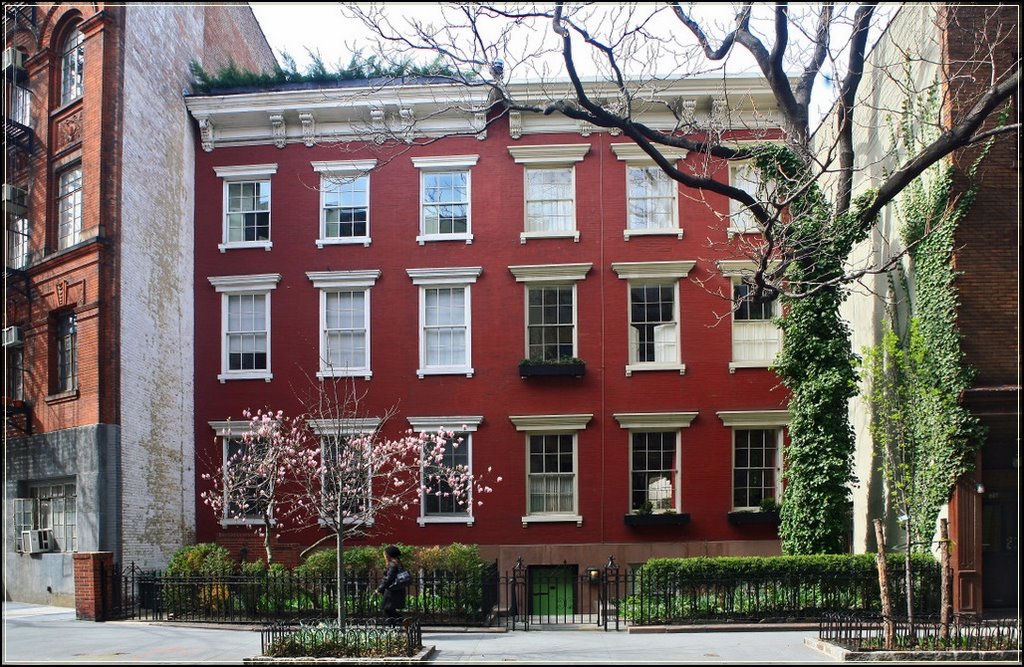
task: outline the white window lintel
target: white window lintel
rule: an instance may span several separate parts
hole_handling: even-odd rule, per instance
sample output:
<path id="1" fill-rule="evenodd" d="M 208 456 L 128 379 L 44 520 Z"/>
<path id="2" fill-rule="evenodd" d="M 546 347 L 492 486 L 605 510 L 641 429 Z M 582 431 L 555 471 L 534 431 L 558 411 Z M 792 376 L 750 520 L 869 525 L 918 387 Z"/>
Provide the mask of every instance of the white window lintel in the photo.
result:
<path id="1" fill-rule="evenodd" d="M 555 282 L 578 281 L 583 280 L 592 267 L 592 263 L 576 263 L 571 264 L 524 265 L 508 266 L 509 270 L 515 277 L 517 282 Z"/>
<path id="2" fill-rule="evenodd" d="M 726 427 L 751 427 L 749 428 L 787 426 L 790 421 L 790 414 L 788 410 L 762 410 L 758 411 L 720 411 L 716 413 Z"/>
<path id="3" fill-rule="evenodd" d="M 678 279 L 685 278 L 697 262 L 688 260 L 686 261 L 624 262 L 612 263 L 612 268 L 620 279 L 629 280 L 662 279 Z"/>
<path id="4" fill-rule="evenodd" d="M 317 436 L 348 435 L 369 435 L 375 433 L 380 427 L 382 419 L 374 417 L 367 418 L 317 419 L 307 420 L 307 424 Z"/>
<path id="5" fill-rule="evenodd" d="M 418 268 L 405 270 L 415 285 L 464 285 L 474 283 L 482 272 L 482 267 L 445 267 L 441 268 Z"/>
<path id="6" fill-rule="evenodd" d="M 266 292 L 275 289 L 281 278 L 281 274 L 273 274 L 238 275 L 224 276 L 214 276 L 208 277 L 209 282 L 215 287 L 218 293 L 235 293 Z"/>
<path id="7" fill-rule="evenodd" d="M 262 178 L 276 174 L 278 166 L 275 162 L 268 164 L 242 165 L 213 167 L 217 176 L 229 180 L 242 180 L 252 178 Z"/>
<path id="8" fill-rule="evenodd" d="M 332 271 L 307 272 L 306 275 L 317 289 L 334 289 L 338 288 L 353 289 L 363 289 L 373 287 L 381 274 L 381 270 L 373 270 Z"/>
<path id="9" fill-rule="evenodd" d="M 613 417 L 619 422 L 621 428 L 628 429 L 676 429 L 689 427 L 698 414 L 698 411 L 687 412 L 639 413 L 614 413 Z"/>
<path id="10" fill-rule="evenodd" d="M 377 159 L 369 159 L 365 160 L 325 161 L 310 161 L 314 172 L 327 174 L 358 175 L 366 174 L 376 167 L 377 163 Z"/>
<path id="11" fill-rule="evenodd" d="M 442 429 L 455 432 L 475 432 L 483 420 L 484 416 L 422 416 L 407 418 L 412 430 L 419 432 L 436 432 Z"/>
<path id="12" fill-rule="evenodd" d="M 517 164 L 534 165 L 567 166 L 583 160 L 585 155 L 589 152 L 591 144 L 585 143 L 583 144 L 566 144 L 507 146 L 508 150 Z"/>
<path id="13" fill-rule="evenodd" d="M 452 155 L 450 156 L 435 156 L 413 157 L 411 159 L 413 164 L 417 169 L 430 170 L 467 169 L 476 165 L 479 159 L 479 155 Z"/>
<path id="14" fill-rule="evenodd" d="M 594 414 L 558 414 L 554 415 L 530 415 L 508 416 L 518 431 L 551 433 L 560 432 L 573 432 L 585 429 L 592 418 Z"/>
<path id="15" fill-rule="evenodd" d="M 634 143 L 617 143 L 611 145 L 612 151 L 620 161 L 641 163 L 642 162 L 653 164 L 654 162 L 653 158 L 649 155 L 638 145 Z M 686 149 L 664 146 L 657 146 L 655 149 L 669 161 L 672 162 L 685 159 L 688 154 Z"/>

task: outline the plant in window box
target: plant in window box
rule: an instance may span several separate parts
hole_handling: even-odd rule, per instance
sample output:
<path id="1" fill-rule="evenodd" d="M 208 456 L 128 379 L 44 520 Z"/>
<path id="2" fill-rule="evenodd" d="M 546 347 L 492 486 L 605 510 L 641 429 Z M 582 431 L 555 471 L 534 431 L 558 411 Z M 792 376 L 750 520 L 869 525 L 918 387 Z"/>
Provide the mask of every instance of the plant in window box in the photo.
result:
<path id="1" fill-rule="evenodd" d="M 631 526 L 658 526 L 683 525 L 690 522 L 690 515 L 686 513 L 680 513 L 673 507 L 655 510 L 654 506 L 649 500 L 637 507 L 632 513 L 624 515 L 624 524 Z"/>
<path id="2" fill-rule="evenodd" d="M 778 524 L 780 507 L 773 497 L 763 498 L 757 509 L 747 509 L 730 512 L 728 516 L 729 522 L 736 525 L 755 524 Z"/>
<path id="3" fill-rule="evenodd" d="M 562 357 L 555 359 L 545 359 L 536 357 L 521 360 L 519 367 L 520 377 L 554 376 L 571 377 L 582 377 L 585 373 L 585 364 L 581 359 L 574 357 Z"/>

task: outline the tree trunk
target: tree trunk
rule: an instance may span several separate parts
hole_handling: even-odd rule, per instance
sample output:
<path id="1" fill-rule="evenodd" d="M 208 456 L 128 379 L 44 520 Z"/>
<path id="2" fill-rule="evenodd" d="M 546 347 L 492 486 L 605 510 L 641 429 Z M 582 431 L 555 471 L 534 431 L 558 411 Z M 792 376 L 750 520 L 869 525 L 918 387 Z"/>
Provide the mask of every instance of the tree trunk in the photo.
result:
<path id="1" fill-rule="evenodd" d="M 948 532 L 948 520 L 944 518 L 940 524 L 941 577 L 940 627 L 940 638 L 945 641 L 949 639 L 951 603 L 951 553 Z"/>
<path id="2" fill-rule="evenodd" d="M 875 519 L 874 524 L 877 546 L 876 560 L 878 573 L 883 620 L 884 648 L 892 651 L 895 647 L 895 639 L 894 624 L 892 616 L 892 607 L 888 585 L 884 535 L 881 520 Z"/>
<path id="3" fill-rule="evenodd" d="M 911 541 L 912 537 L 911 528 L 911 514 L 908 508 L 907 514 L 906 531 L 905 570 L 904 584 L 905 588 L 907 619 L 911 641 L 913 642 L 916 635 L 914 628 L 914 610 L 913 595 L 912 558 Z"/>
<path id="4" fill-rule="evenodd" d="M 341 530 L 336 530 L 336 585 L 337 607 L 337 624 L 339 629 L 344 627 L 345 608 L 344 589 L 344 557 L 343 553 L 344 543 L 343 534 Z"/>

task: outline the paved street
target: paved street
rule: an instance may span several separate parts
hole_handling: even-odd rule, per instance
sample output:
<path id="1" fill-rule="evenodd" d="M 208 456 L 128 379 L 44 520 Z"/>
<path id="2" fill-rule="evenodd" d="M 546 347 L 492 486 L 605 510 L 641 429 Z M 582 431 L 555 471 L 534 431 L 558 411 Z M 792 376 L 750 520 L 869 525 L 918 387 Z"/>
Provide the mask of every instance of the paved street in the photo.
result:
<path id="1" fill-rule="evenodd" d="M 766 632 L 688 632 L 647 634 L 601 631 L 588 629 L 495 633 L 445 631 L 425 633 L 424 643 L 436 647 L 434 662 L 493 663 L 519 662 L 534 663 L 585 663 L 624 664 L 677 663 L 787 663 L 832 662 L 828 657 L 804 646 L 804 638 L 813 635 L 813 630 Z M 3 658 L 6 663 L 241 663 L 242 658 L 259 654 L 260 640 L 258 632 L 242 629 L 228 629 L 135 622 L 98 623 L 75 620 L 73 610 L 4 602 Z"/>

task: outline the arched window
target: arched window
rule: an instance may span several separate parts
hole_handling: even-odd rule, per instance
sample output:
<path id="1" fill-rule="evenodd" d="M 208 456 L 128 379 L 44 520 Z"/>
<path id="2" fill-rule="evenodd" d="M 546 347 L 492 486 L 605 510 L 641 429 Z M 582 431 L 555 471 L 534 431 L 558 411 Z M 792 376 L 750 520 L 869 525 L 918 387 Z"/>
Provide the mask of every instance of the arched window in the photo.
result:
<path id="1" fill-rule="evenodd" d="M 66 104 L 81 97 L 83 91 L 84 51 L 84 38 L 77 26 L 68 35 L 64 42 L 61 52 L 61 105 Z"/>

